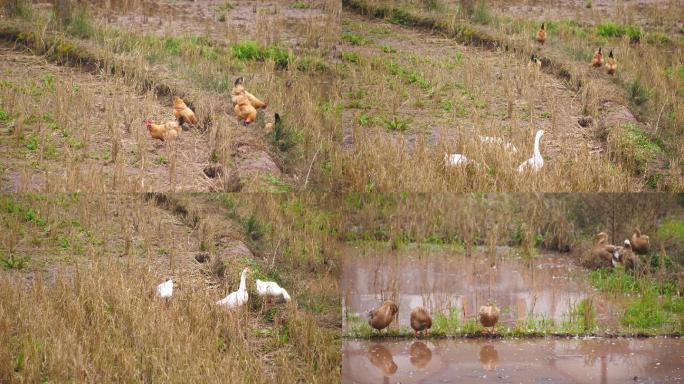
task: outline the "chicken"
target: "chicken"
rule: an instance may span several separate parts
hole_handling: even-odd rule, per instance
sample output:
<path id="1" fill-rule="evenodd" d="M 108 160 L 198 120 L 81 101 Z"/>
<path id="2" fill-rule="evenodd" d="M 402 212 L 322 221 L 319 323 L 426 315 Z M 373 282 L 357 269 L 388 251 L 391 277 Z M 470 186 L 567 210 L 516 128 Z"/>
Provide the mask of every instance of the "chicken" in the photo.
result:
<path id="1" fill-rule="evenodd" d="M 145 120 L 144 122 L 152 138 L 157 139 L 163 141 L 172 140 L 178 137 L 181 131 L 179 124 L 175 121 L 170 121 L 161 125 L 155 124 L 150 120 Z"/>
<path id="2" fill-rule="evenodd" d="M 543 45 L 545 43 L 546 39 L 546 34 L 545 23 L 542 23 L 541 27 L 538 31 L 536 35 L 536 41 Z"/>
<path id="3" fill-rule="evenodd" d="M 231 92 L 231 99 L 234 105 L 236 104 L 239 96 L 243 95 L 247 97 L 249 101 L 256 110 L 261 108 L 265 109 L 267 107 L 267 103 L 262 101 L 246 90 L 244 89 L 242 76 L 235 81 L 234 87 Z"/>
<path id="4" fill-rule="evenodd" d="M 173 109 L 174 115 L 178 122 L 182 127 L 186 122 L 193 125 L 197 124 L 197 120 L 195 114 L 185 103 L 180 97 L 174 95 L 173 102 Z"/>
<path id="5" fill-rule="evenodd" d="M 250 102 L 247 96 L 244 95 L 236 96 L 234 110 L 239 122 L 240 121 L 243 121 L 245 127 L 246 126 L 253 122 L 256 118 L 257 112 L 254 106 Z"/>
<path id="6" fill-rule="evenodd" d="M 613 55 L 612 49 L 609 54 L 609 58 L 606 62 L 606 73 L 610 75 L 613 75 L 616 71 L 617 67 L 617 63 Z"/>
<path id="7" fill-rule="evenodd" d="M 600 46 L 597 51 L 593 55 L 591 63 L 592 67 L 601 67 L 603 64 L 602 49 Z"/>
<path id="8" fill-rule="evenodd" d="M 274 122 L 265 124 L 266 131 L 267 130 L 280 130 L 282 126 L 282 121 L 280 115 L 277 113 L 275 113 L 274 118 Z"/>

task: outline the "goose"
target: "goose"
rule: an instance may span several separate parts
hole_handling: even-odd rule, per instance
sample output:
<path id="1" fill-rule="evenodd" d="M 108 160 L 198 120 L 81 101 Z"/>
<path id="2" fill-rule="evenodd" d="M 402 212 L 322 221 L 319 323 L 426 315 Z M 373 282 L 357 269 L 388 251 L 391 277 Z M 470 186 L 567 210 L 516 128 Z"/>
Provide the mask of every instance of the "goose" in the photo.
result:
<path id="1" fill-rule="evenodd" d="M 485 329 L 483 333 L 487 333 L 491 332 L 486 328 L 492 328 L 491 333 L 496 333 L 495 327 L 497 322 L 498 322 L 500 311 L 498 307 L 494 304 L 490 303 L 487 305 L 481 306 L 479 310 L 479 318 L 480 322 Z"/>
<path id="2" fill-rule="evenodd" d="M 429 330 L 432 324 L 432 319 L 429 313 L 425 308 L 421 307 L 417 307 L 412 310 L 410 314 L 410 322 L 411 326 L 414 330 L 415 335 L 417 338 L 420 332 L 424 332 L 426 336 L 429 336 Z"/>
<path id="3" fill-rule="evenodd" d="M 541 138 L 544 134 L 544 130 L 538 130 L 535 135 L 534 148 L 534 152 L 532 157 L 519 165 L 518 169 L 517 169 L 519 173 L 522 173 L 529 169 L 535 172 L 539 171 L 544 165 L 544 161 L 541 155 L 539 147 Z"/>
<path id="4" fill-rule="evenodd" d="M 631 244 L 633 251 L 639 254 L 644 254 L 648 253 L 650 243 L 649 236 L 645 235 L 642 235 L 639 229 L 635 228 L 631 238 Z"/>
<path id="5" fill-rule="evenodd" d="M 471 160 L 467 158 L 464 155 L 460 154 L 454 154 L 448 155 L 450 154 L 445 153 L 444 160 L 445 158 L 445 163 L 449 166 L 462 166 L 471 163 Z"/>
<path id="6" fill-rule="evenodd" d="M 225 298 L 218 301 L 215 303 L 218 305 L 224 306 L 230 309 L 236 308 L 241 306 L 245 304 L 248 300 L 249 296 L 246 287 L 246 281 L 247 275 L 250 271 L 249 268 L 245 268 L 241 273 L 241 277 L 240 284 L 238 290 L 227 295 Z"/>
<path id="7" fill-rule="evenodd" d="M 261 297 L 266 297 L 269 303 L 274 299 L 278 302 L 289 302 L 291 299 L 288 293 L 285 289 L 281 287 L 275 282 L 264 281 L 257 279 L 256 282 L 256 288 L 257 294 Z"/>
<path id="8" fill-rule="evenodd" d="M 156 287 L 156 296 L 163 299 L 168 299 L 172 297 L 173 293 L 174 284 L 172 279 L 170 279 L 160 284 Z"/>
<path id="9" fill-rule="evenodd" d="M 510 151 L 514 153 L 517 153 L 517 148 L 511 143 L 506 142 L 502 139 L 498 137 L 483 136 L 479 136 L 479 140 L 483 143 L 488 144 L 493 144 L 502 145 L 505 149 Z"/>
<path id="10" fill-rule="evenodd" d="M 398 306 L 392 301 L 387 301 L 383 302 L 382 306 L 377 309 L 374 309 L 368 312 L 368 322 L 371 327 L 381 332 L 385 328 L 389 326 L 395 316 L 398 312 Z"/>

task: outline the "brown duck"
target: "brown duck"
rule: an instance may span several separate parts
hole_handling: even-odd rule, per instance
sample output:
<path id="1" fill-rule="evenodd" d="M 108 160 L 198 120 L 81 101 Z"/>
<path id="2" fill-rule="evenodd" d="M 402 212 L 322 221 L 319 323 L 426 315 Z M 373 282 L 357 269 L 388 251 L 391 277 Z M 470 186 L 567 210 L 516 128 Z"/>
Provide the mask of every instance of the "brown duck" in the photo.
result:
<path id="1" fill-rule="evenodd" d="M 644 254 L 648 253 L 650 244 L 649 236 L 645 235 L 642 235 L 639 229 L 635 228 L 631 238 L 631 244 L 632 250 L 638 254 Z"/>
<path id="2" fill-rule="evenodd" d="M 638 264 L 638 256 L 635 255 L 632 249 L 630 240 L 625 239 L 623 247 L 619 250 L 620 261 L 626 269 L 631 271 L 635 270 Z"/>
<path id="3" fill-rule="evenodd" d="M 426 336 L 429 335 L 429 330 L 432 325 L 432 319 L 429 313 L 425 308 L 421 307 L 417 307 L 412 310 L 410 314 L 410 322 L 411 326 L 414 330 L 416 338 L 418 337 L 420 332 L 424 332 Z"/>
<path id="4" fill-rule="evenodd" d="M 605 232 L 601 232 L 596 235 L 596 241 L 591 251 L 591 258 L 601 267 L 605 267 L 616 266 L 619 260 L 618 248 L 615 245 L 607 244 L 608 236 Z"/>
<path id="5" fill-rule="evenodd" d="M 414 367 L 419 368 L 424 368 L 431 361 L 432 355 L 431 351 L 427 345 L 420 341 L 416 341 L 411 344 L 410 349 L 410 362 Z"/>
<path id="6" fill-rule="evenodd" d="M 368 358 L 371 363 L 375 366 L 381 370 L 384 375 L 390 375 L 395 374 L 398 368 L 397 364 L 393 361 L 393 357 L 390 351 L 385 347 L 379 344 L 374 344 L 369 347 L 368 354 Z"/>
<path id="7" fill-rule="evenodd" d="M 491 333 L 496 333 L 495 327 L 498 321 L 500 313 L 499 308 L 494 304 L 490 303 L 487 305 L 481 306 L 479 310 L 479 318 L 480 322 L 485 329 L 483 333 L 487 333 L 491 332 L 486 328 L 492 328 Z"/>
<path id="8" fill-rule="evenodd" d="M 381 307 L 375 309 L 368 312 L 368 322 L 371 327 L 380 331 L 381 332 L 384 328 L 388 327 L 398 312 L 398 306 L 393 302 L 388 300 L 383 303 Z"/>

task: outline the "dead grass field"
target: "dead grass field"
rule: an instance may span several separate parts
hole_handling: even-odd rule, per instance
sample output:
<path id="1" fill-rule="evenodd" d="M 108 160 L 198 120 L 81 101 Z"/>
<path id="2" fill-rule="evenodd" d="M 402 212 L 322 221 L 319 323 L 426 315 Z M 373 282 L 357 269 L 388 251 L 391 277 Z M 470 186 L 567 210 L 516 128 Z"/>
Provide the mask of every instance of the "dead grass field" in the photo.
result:
<path id="1" fill-rule="evenodd" d="M 372 98 L 383 106 L 377 115 L 389 144 L 381 154 L 371 150 L 374 137 L 364 146 L 367 129 L 359 129 L 355 138 L 361 148 L 345 154 L 363 164 L 376 164 L 352 176 L 358 186 L 380 186 L 381 190 L 396 190 L 395 183 L 416 185 L 409 190 L 560 190 L 573 191 L 666 189 L 681 190 L 681 86 L 676 72 L 680 66 L 681 37 L 675 19 L 649 5 L 638 8 L 626 5 L 615 12 L 612 25 L 598 12 L 591 17 L 592 23 L 571 19 L 565 10 L 554 21 L 543 18 L 556 16 L 554 5 L 545 4 L 546 12 L 533 12 L 537 20 L 523 19 L 529 7 L 542 7 L 538 2 L 500 2 L 490 6 L 475 2 L 406 2 L 398 1 L 368 2 L 343 1 L 347 11 L 364 15 L 361 19 L 346 13 L 343 22 L 349 67 L 378 73 L 355 80 L 360 88 L 365 84 L 378 84 L 395 98 Z M 476 137 L 479 132 L 492 133 L 519 146 L 522 136 L 531 140 L 534 131 L 547 125 L 549 119 L 552 127 L 542 139 L 542 153 L 547 159 L 546 169 L 534 177 L 521 180 L 512 170 L 530 152 L 511 163 L 500 154 L 483 156 Z M 426 145 L 407 151 L 403 143 L 424 126 L 423 120 L 438 121 L 459 138 L 443 147 Z M 480 168 L 464 170 L 456 177 L 449 178 L 438 171 L 445 152 L 464 154 L 472 159 L 484 158 Z M 620 66 L 616 76 L 610 77 L 601 70 L 592 70 L 588 64 L 597 45 L 614 50 Z M 480 106 L 469 109 L 466 103 L 459 112 L 467 122 L 455 120 L 442 124 L 439 106 L 443 107 L 442 116 L 464 97 L 449 91 L 460 78 L 456 85 Z M 542 58 L 543 68 L 536 83 L 524 78 L 531 52 Z M 525 124 L 519 132 L 508 127 L 509 116 L 516 118 L 516 106 L 527 104 L 529 112 L 521 116 Z M 533 39 L 541 21 L 549 25 L 549 41 L 541 48 Z M 440 56 L 441 51 L 451 53 L 451 59 L 431 67 L 421 63 Z M 396 111 L 406 114 L 399 126 L 410 134 L 398 134 L 392 115 Z M 344 128 L 357 126 L 351 121 L 359 105 L 373 105 L 355 101 Z M 498 124 L 493 129 L 473 115 L 485 115 Z M 394 48 L 389 42 L 399 30 L 403 30 L 399 44 Z M 431 41 L 417 37 L 424 31 L 437 33 Z M 677 6 L 671 2 L 663 2 L 662 6 L 677 14 Z M 406 90 L 412 87 L 424 89 L 422 97 Z M 644 26 L 630 27 L 637 14 Z M 478 128 L 474 133 L 461 137 L 468 126 Z M 498 103 L 488 102 L 486 94 L 498 96 Z M 584 126 L 579 124 L 580 116 L 594 123 Z M 635 33 L 640 36 L 640 43 L 629 43 Z M 374 51 L 367 57 L 358 49 Z M 362 95 L 345 95 L 349 101 Z M 531 113 L 539 104 L 542 113 Z M 526 11 L 508 11 L 517 6 Z M 382 24 L 382 19 L 399 27 Z"/>
<path id="2" fill-rule="evenodd" d="M 337 266 L 318 250 L 327 242 L 328 232 L 292 224 L 294 217 L 316 218 L 322 214 L 314 205 L 293 196 L 212 194 L 86 195 L 14 195 L 2 195 L 2 238 L 0 280 L 0 327 L 3 336 L 0 351 L 0 376 L 4 382 L 65 381 L 100 382 L 104 381 L 257 382 L 338 382 L 340 372 L 340 320 Z M 250 303 L 236 312 L 218 309 L 213 303 L 238 287 L 240 270 L 251 267 Z M 288 305 L 265 305 L 254 292 L 253 278 L 275 280 L 288 289 L 294 300 Z M 179 285 L 168 305 L 151 296 L 154 287 L 171 276 Z M 211 259 L 201 264 L 194 256 L 207 252 Z M 300 252 L 311 247 L 317 252 Z"/>

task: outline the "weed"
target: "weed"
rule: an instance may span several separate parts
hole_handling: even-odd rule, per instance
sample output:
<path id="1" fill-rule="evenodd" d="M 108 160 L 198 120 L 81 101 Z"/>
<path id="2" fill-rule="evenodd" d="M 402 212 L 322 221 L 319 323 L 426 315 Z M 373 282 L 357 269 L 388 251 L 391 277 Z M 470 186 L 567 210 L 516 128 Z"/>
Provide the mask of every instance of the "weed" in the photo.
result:
<path id="1" fill-rule="evenodd" d="M 657 297 L 651 294 L 643 295 L 643 296 L 627 307 L 622 319 L 621 322 L 624 326 L 632 327 L 642 329 L 651 329 L 660 327 L 666 322 L 666 314 L 660 307 L 657 302 Z"/>
<path id="2" fill-rule="evenodd" d="M 298 9 L 309 9 L 310 7 L 310 5 L 304 1 L 300 0 L 291 4 L 291 8 Z"/>
<path id="3" fill-rule="evenodd" d="M 28 257 L 15 256 L 15 255 L 4 256 L 0 255 L 0 266 L 6 269 L 11 269 L 20 270 L 25 269 L 31 259 Z"/>
<path id="4" fill-rule="evenodd" d="M 357 53 L 353 52 L 342 52 L 341 56 L 342 60 L 348 62 L 356 64 L 360 64 L 361 60 L 360 56 Z"/>
<path id="5" fill-rule="evenodd" d="M 260 221 L 256 215 L 252 213 L 244 224 L 244 229 L 246 234 L 252 241 L 256 241 L 262 238 L 264 234 L 265 230 L 264 225 Z"/>
<path id="6" fill-rule="evenodd" d="M 409 120 L 403 119 L 397 116 L 393 116 L 392 118 L 383 118 L 383 124 L 385 128 L 391 131 L 395 131 L 404 132 L 409 129 Z"/>
<path id="7" fill-rule="evenodd" d="M 355 45 L 363 45 L 367 42 L 366 41 L 364 37 L 360 35 L 348 32 L 343 32 L 342 37 L 343 41 L 349 42 L 350 44 Z"/>

